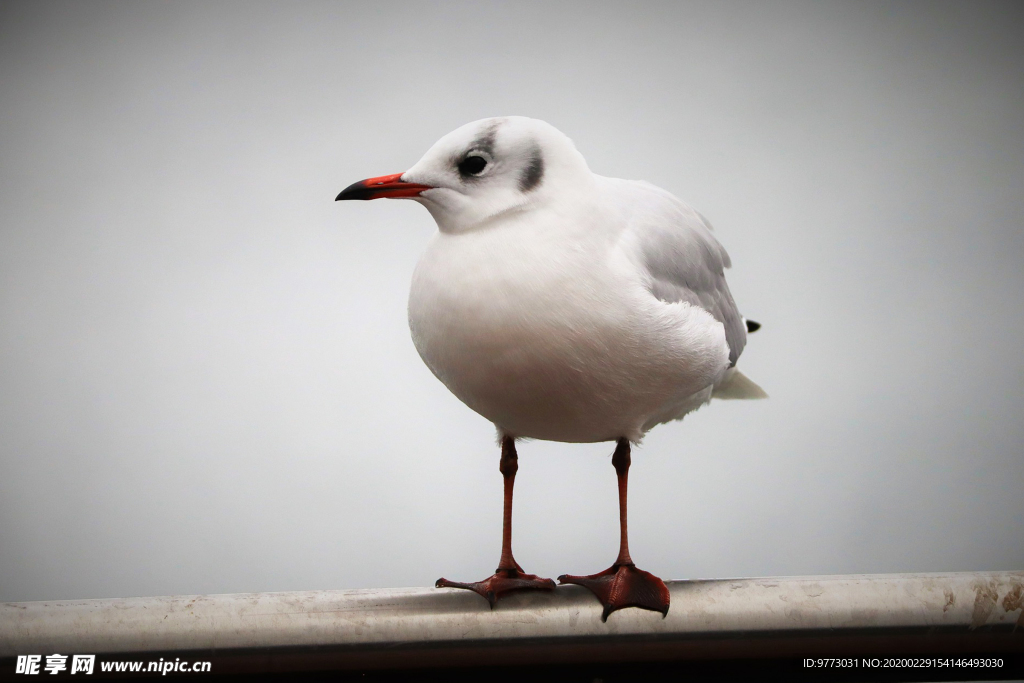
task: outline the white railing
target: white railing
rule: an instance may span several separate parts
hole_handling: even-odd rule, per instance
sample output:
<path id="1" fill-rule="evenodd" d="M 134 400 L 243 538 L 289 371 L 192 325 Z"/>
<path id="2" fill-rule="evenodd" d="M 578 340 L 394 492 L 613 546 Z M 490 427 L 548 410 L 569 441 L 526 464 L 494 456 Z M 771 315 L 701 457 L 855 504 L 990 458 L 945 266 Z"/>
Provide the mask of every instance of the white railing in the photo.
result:
<path id="1" fill-rule="evenodd" d="M 971 573 L 837 576 L 670 581 L 671 607 L 667 616 L 635 609 L 618 610 L 602 623 L 600 604 L 586 589 L 567 585 L 549 593 L 524 593 L 501 600 L 493 611 L 481 597 L 463 590 L 430 588 L 325 591 L 0 603 L 0 660 L 32 653 L 92 653 L 213 659 L 216 672 L 275 670 L 480 666 L 628 661 L 640 662 L 741 657 L 773 658 L 895 653 L 909 655 L 999 652 L 1024 653 L 1024 572 L 979 572 Z"/>

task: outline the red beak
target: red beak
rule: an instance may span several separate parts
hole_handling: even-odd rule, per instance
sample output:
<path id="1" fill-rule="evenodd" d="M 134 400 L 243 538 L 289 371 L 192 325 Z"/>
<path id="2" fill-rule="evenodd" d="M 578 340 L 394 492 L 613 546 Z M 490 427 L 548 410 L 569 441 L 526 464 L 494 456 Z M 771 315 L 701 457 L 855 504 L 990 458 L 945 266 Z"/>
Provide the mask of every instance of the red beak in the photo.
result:
<path id="1" fill-rule="evenodd" d="M 422 191 L 433 188 L 427 185 L 405 182 L 401 180 L 402 173 L 365 179 L 354 183 L 345 189 L 336 197 L 336 201 L 345 200 L 368 200 L 380 198 L 406 198 L 418 196 Z"/>

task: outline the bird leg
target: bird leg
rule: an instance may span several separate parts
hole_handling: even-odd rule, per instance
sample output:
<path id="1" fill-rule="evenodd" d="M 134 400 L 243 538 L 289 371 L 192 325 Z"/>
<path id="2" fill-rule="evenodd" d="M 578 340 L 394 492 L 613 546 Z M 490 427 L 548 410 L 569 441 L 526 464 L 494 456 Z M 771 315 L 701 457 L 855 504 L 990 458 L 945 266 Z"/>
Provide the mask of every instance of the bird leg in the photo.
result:
<path id="1" fill-rule="evenodd" d="M 501 441 L 502 453 L 499 467 L 504 479 L 504 506 L 502 548 L 499 564 L 494 575 L 482 581 L 470 583 L 454 582 L 443 578 L 437 579 L 436 587 L 451 587 L 472 590 L 488 600 L 493 609 L 497 600 L 514 591 L 535 589 L 552 590 L 556 587 L 552 580 L 525 573 L 513 557 L 511 544 L 513 488 L 515 476 L 518 469 L 518 459 L 513 437 L 503 436 Z"/>
<path id="2" fill-rule="evenodd" d="M 628 546 L 627 519 L 627 492 L 628 470 L 631 462 L 629 441 L 624 438 L 620 438 L 611 461 L 617 473 L 620 523 L 620 550 L 615 562 L 608 570 L 589 576 L 563 575 L 557 578 L 560 584 L 572 583 L 586 587 L 595 594 L 604 607 L 601 621 L 605 621 L 612 612 L 627 607 L 636 607 L 659 612 L 667 616 L 670 599 L 669 591 L 661 579 L 636 567 L 630 557 Z"/>

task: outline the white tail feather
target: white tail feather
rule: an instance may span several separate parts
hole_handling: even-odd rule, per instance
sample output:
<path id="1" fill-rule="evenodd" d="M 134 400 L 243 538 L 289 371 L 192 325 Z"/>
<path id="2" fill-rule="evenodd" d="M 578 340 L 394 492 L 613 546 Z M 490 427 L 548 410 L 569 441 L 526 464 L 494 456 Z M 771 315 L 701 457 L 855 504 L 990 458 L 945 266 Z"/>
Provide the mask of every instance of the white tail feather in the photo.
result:
<path id="1" fill-rule="evenodd" d="M 768 394 L 758 385 L 742 373 L 737 368 L 730 368 L 725 377 L 714 389 L 712 393 L 712 398 L 723 399 L 763 399 L 768 398 Z"/>

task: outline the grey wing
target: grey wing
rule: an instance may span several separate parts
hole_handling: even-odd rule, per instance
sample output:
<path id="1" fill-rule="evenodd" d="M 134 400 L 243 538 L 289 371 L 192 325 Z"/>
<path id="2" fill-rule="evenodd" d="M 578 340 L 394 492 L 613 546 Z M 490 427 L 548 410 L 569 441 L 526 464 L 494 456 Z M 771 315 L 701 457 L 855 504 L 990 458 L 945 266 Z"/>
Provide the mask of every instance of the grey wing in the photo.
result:
<path id="1" fill-rule="evenodd" d="M 649 196 L 647 208 L 632 222 L 631 231 L 636 231 L 642 260 L 650 276 L 650 290 L 660 300 L 671 303 L 684 302 L 701 307 L 723 324 L 729 349 L 730 367 L 735 365 L 745 345 L 747 332 L 743 318 L 738 311 L 726 281 L 724 272 L 731 264 L 728 254 L 710 230 L 710 224 L 697 212 L 665 191 L 649 186 L 644 189 L 659 190 L 655 196 Z"/>

